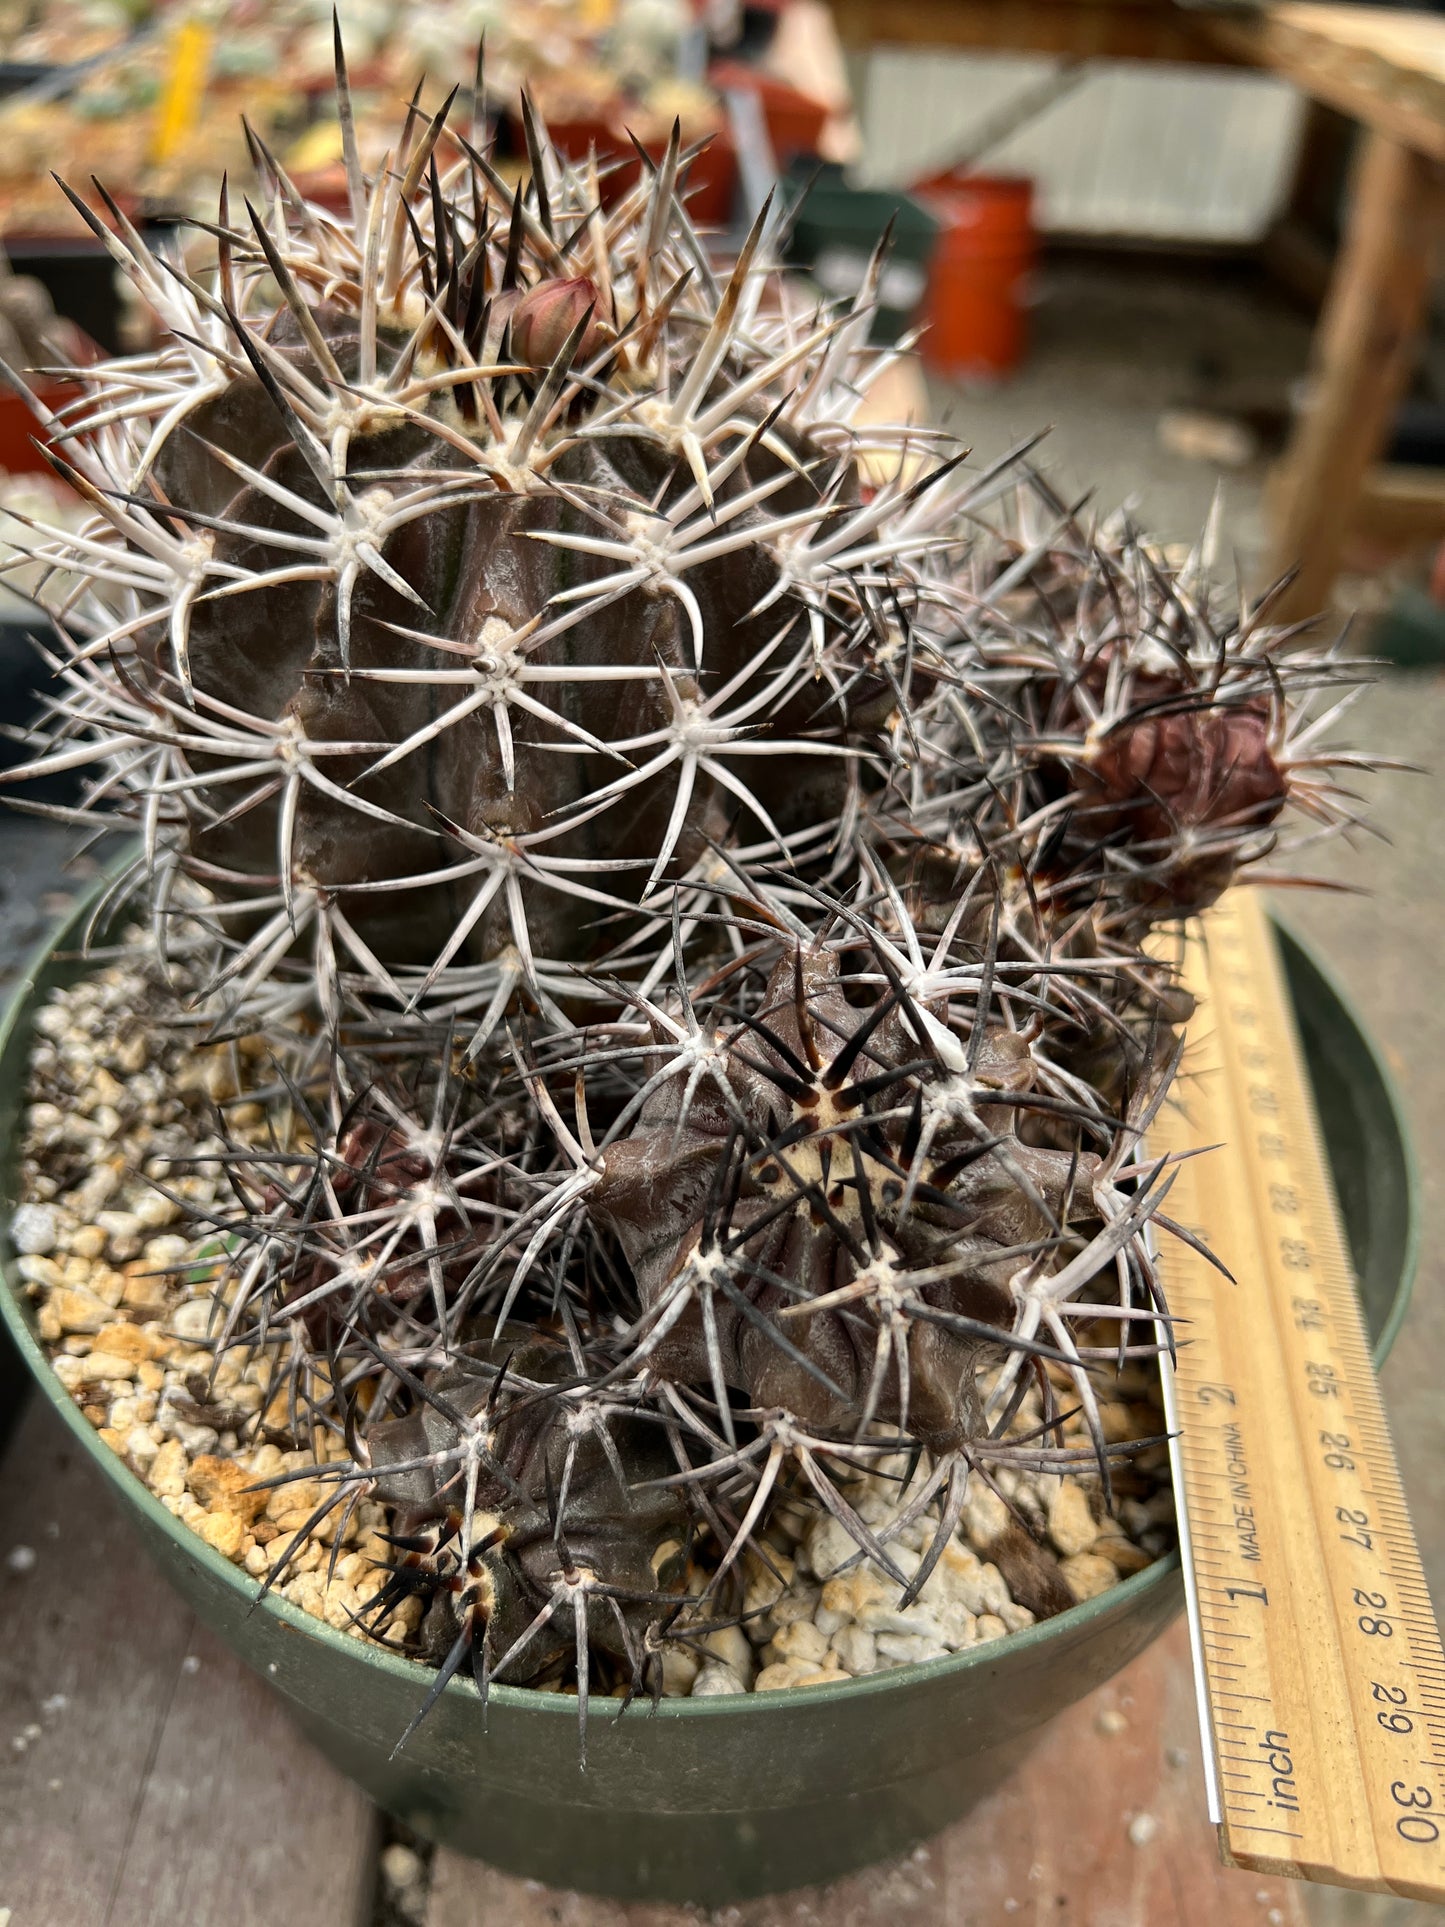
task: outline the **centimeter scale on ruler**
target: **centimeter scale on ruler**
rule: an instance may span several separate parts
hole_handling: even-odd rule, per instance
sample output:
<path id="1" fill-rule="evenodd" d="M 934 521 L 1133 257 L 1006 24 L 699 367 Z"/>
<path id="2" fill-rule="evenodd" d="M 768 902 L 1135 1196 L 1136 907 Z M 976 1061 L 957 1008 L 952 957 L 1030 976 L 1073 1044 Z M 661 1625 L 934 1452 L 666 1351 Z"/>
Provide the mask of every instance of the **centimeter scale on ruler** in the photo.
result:
<path id="1" fill-rule="evenodd" d="M 1164 1373 L 1206 1759 L 1212 1758 L 1211 1808 L 1226 1859 L 1242 1868 L 1445 1900 L 1445 1663 L 1393 1454 L 1275 941 L 1257 892 L 1235 889 L 1185 943 L 1184 980 L 1197 999 L 1178 1094 L 1150 1130 L 1150 1153 L 1217 1147 L 1178 1164 L 1166 1211 L 1205 1238 L 1238 1282 L 1233 1283 L 1180 1240 L 1160 1232 L 1157 1256 L 1178 1342 L 1177 1365 Z"/>

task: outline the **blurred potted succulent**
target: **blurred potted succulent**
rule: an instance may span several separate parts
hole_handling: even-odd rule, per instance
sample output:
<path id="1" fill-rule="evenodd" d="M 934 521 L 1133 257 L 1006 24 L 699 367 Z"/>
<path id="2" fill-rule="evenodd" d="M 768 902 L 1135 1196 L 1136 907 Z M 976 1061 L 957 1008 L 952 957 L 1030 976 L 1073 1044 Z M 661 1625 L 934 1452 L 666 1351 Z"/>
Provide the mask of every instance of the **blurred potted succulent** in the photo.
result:
<path id="1" fill-rule="evenodd" d="M 76 325 L 58 314 L 45 284 L 30 274 L 15 274 L 5 253 L 0 248 L 0 364 L 10 373 L 11 383 L 0 396 L 0 469 L 12 473 L 45 473 L 46 461 L 35 440 L 36 422 L 23 390 L 35 389 L 49 409 L 59 409 L 81 392 L 64 370 L 91 357 L 91 348 Z"/>
<path id="2" fill-rule="evenodd" d="M 338 217 L 304 205 L 266 150 L 258 205 L 222 193 L 211 272 L 155 258 L 125 221 L 98 231 L 171 332 L 155 354 L 94 368 L 57 466 L 94 512 L 85 530 L 36 538 L 74 644 L 33 771 L 81 770 L 88 818 L 134 822 L 140 843 L 90 927 L 129 935 L 91 967 L 46 963 L 17 1011 L 6 1061 L 31 1067 L 12 1235 L 36 1369 L 113 1475 L 166 1568 L 377 1796 L 437 1833 L 536 1874 L 616 1890 L 717 1896 L 835 1871 L 937 1825 L 1037 1722 L 1124 1662 L 1174 1610 L 1168 1519 L 1152 1364 L 1169 1328 L 1143 1232 L 1173 1230 L 1140 1137 L 1168 1087 L 1187 1006 L 1150 935 L 1200 911 L 1275 843 L 1288 804 L 1327 824 L 1347 815 L 1312 719 L 1349 671 L 1215 600 L 1204 554 L 1173 561 L 1123 523 L 1088 527 L 1017 454 L 978 470 L 946 434 L 867 422 L 863 397 L 892 352 L 867 347 L 878 267 L 850 307 L 820 314 L 768 268 L 761 217 L 731 271 L 716 273 L 679 199 L 680 133 L 611 212 L 535 129 L 531 187 L 511 191 L 482 151 L 437 164 L 445 113 L 410 124 L 391 166 L 363 174 L 339 65 L 349 209 Z"/>

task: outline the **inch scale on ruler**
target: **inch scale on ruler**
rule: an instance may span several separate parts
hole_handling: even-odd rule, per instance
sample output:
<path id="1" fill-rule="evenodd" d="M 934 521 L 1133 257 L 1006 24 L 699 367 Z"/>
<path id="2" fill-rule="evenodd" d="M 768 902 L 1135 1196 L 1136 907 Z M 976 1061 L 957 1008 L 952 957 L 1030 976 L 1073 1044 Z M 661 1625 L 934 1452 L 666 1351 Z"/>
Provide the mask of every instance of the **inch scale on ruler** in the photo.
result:
<path id="1" fill-rule="evenodd" d="M 1157 1257 L 1179 1340 L 1177 1367 L 1164 1373 L 1206 1759 L 1212 1758 L 1211 1808 L 1226 1859 L 1240 1867 L 1433 1900 L 1445 1899 L 1445 1662 L 1399 1480 L 1274 939 L 1257 893 L 1233 890 L 1186 945 L 1185 982 L 1200 1002 L 1184 1062 L 1181 1098 L 1150 1129 L 1151 1153 L 1218 1147 L 1179 1166 L 1166 1211 L 1206 1237 L 1238 1282 L 1233 1284 L 1179 1240 L 1161 1233 Z"/>

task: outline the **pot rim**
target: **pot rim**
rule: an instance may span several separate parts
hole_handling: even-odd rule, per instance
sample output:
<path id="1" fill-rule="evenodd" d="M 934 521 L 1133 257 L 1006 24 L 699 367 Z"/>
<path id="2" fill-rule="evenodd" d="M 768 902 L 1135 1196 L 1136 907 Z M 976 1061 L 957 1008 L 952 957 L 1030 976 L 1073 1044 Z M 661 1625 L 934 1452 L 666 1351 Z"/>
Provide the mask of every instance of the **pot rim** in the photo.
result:
<path id="1" fill-rule="evenodd" d="M 1352 1027 L 1380 1083 L 1396 1128 L 1403 1168 L 1406 1222 L 1398 1285 L 1378 1336 L 1368 1341 L 1373 1366 L 1377 1372 L 1392 1351 L 1411 1304 L 1422 1251 L 1424 1230 L 1419 1163 L 1410 1117 L 1396 1075 L 1370 1030 L 1356 1022 Z M 1342 1010 L 1353 1013 L 1353 1005 L 1334 967 L 1324 960 L 1314 942 L 1301 934 L 1295 923 L 1270 903 L 1266 913 L 1277 931 L 1300 954 Z"/>
<path id="2" fill-rule="evenodd" d="M 321 1642 L 339 1656 L 382 1669 L 426 1694 L 436 1669 L 339 1630 L 273 1592 L 260 1597 L 260 1584 L 170 1513 L 131 1468 L 101 1440 L 57 1377 L 32 1327 L 16 1277 L 7 1226 L 0 1226 L 0 1317 L 43 1393 L 93 1462 L 127 1502 L 253 1612 L 258 1606 L 288 1630 Z M 768 1692 L 639 1702 L 641 1716 L 674 1719 L 708 1719 L 747 1716 L 769 1706 L 780 1709 L 861 1698 L 995 1664 L 1006 1654 L 1025 1660 L 1063 1629 L 1081 1627 L 1104 1612 L 1178 1582 L 1181 1560 L 1177 1547 L 1098 1596 L 1030 1627 L 929 1662 L 916 1662 L 831 1685 L 786 1688 Z M 133 860 L 127 852 L 30 952 L 0 1016 L 0 1062 L 35 1003 L 42 978 L 70 940 L 89 935 L 113 891 L 117 899 Z M 1410 1221 L 1405 1260 L 1391 1310 L 1371 1353 L 1378 1367 L 1393 1342 L 1411 1300 L 1420 1236 L 1416 1159 L 1395 1083 L 1366 1032 L 1356 1027 L 1380 1076 L 1395 1118 L 1406 1166 Z M 532 1711 L 576 1723 L 574 1697 L 497 1683 L 489 1687 L 489 1700 L 518 1711 Z M 1347 1010 L 1332 975 L 1288 925 L 1274 918 Z M 444 1690 L 448 1697 L 477 1701 L 475 1683 L 457 1675 Z"/>

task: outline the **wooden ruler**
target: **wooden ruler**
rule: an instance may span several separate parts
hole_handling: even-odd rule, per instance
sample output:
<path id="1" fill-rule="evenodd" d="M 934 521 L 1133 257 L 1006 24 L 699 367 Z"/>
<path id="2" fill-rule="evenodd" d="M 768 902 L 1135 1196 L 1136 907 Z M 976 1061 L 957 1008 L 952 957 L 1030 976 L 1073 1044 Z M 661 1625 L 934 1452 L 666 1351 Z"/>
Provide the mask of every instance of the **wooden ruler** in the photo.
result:
<path id="1" fill-rule="evenodd" d="M 1184 975 L 1200 1006 L 1190 1030 L 1179 1099 L 1150 1131 L 1150 1153 L 1219 1146 L 1180 1165 L 1166 1211 L 1205 1237 L 1238 1281 L 1233 1284 L 1175 1237 L 1159 1233 L 1158 1256 L 1180 1350 L 1165 1379 L 1205 1753 L 1214 1765 L 1211 1805 L 1225 1859 L 1243 1868 L 1434 1900 L 1445 1899 L 1445 1662 L 1403 1496 L 1275 942 L 1256 891 L 1234 890 L 1188 942 Z"/>

